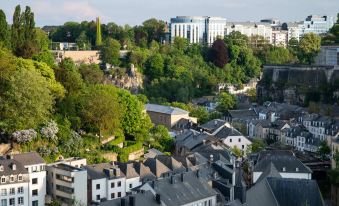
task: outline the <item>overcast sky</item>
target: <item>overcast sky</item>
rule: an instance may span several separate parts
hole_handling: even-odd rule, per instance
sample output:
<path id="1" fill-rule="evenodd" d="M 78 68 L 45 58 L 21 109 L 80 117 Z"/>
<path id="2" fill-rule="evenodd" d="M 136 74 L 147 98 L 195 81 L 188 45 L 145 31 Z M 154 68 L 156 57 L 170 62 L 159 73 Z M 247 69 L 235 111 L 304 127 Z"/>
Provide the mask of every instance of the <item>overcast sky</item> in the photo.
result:
<path id="1" fill-rule="evenodd" d="M 10 23 L 11 21 L 14 8 L 18 3 L 23 6 L 30 5 L 35 14 L 37 26 L 52 25 L 60 25 L 67 21 L 75 21 L 92 20 L 99 15 L 104 23 L 111 22 L 115 22 L 120 25 L 125 24 L 135 25 L 141 23 L 145 20 L 153 17 L 167 21 L 172 17 L 179 15 L 191 15 L 220 16 L 232 21 L 257 21 L 264 18 L 274 17 L 286 21 L 301 21 L 308 15 L 313 14 L 330 15 L 335 17 L 337 12 L 339 12 L 339 0 L 0 0 L 0 9 L 4 10 Z"/>

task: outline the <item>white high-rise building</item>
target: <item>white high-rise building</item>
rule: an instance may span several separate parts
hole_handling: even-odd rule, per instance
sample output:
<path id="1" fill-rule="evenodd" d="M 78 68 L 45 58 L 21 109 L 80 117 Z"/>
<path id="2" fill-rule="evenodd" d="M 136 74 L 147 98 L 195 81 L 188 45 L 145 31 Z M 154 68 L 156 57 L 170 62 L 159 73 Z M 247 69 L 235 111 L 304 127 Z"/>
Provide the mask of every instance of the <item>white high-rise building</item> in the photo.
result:
<path id="1" fill-rule="evenodd" d="M 232 32 L 237 31 L 244 35 L 249 36 L 247 37 L 256 36 L 261 36 L 265 38 L 270 43 L 272 43 L 272 28 L 270 23 L 264 22 L 228 22 L 226 28 L 226 35 L 228 35 Z"/>
<path id="2" fill-rule="evenodd" d="M 223 38 L 225 35 L 226 19 L 219 17 L 195 16 L 178 16 L 175 18 L 171 18 L 170 31 L 171 42 L 173 42 L 176 37 L 186 38 L 191 43 L 198 43 L 212 45 L 215 40 L 219 37 Z"/>

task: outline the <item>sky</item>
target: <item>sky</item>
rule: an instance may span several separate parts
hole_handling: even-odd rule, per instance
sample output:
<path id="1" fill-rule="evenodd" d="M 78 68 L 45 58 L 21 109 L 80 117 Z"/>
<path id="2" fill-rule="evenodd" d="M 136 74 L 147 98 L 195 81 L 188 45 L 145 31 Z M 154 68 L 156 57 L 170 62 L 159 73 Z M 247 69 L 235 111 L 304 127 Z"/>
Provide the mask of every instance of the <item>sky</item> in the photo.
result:
<path id="1" fill-rule="evenodd" d="M 329 15 L 335 18 L 339 10 L 339 0 L 0 0 L 0 9 L 4 10 L 10 24 L 15 6 L 19 4 L 23 7 L 29 5 L 35 14 L 36 26 L 53 25 L 61 25 L 65 22 L 70 21 L 75 21 L 80 22 L 85 20 L 89 21 L 94 19 L 99 16 L 103 23 L 114 22 L 120 25 L 128 24 L 133 25 L 137 25 L 150 18 L 155 18 L 167 21 L 172 17 L 183 15 L 206 16 L 218 16 L 226 18 L 229 21 L 258 21 L 265 18 L 277 18 L 283 21 L 301 21 L 311 14 Z"/>

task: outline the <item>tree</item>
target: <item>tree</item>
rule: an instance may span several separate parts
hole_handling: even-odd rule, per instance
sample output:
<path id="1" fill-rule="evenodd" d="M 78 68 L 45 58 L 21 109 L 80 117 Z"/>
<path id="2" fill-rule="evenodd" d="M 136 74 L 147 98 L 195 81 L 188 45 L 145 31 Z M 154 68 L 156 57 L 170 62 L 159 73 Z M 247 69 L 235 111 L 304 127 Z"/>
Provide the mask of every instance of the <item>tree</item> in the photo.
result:
<path id="1" fill-rule="evenodd" d="M 82 31 L 78 38 L 76 40 L 77 45 L 80 51 L 81 50 L 90 50 L 91 46 L 90 42 L 89 41 L 85 31 Z"/>
<path id="2" fill-rule="evenodd" d="M 83 100 L 82 103 L 81 116 L 85 127 L 89 128 L 95 132 L 98 132 L 101 138 L 104 134 L 102 133 L 113 134 L 119 130 L 120 130 L 120 120 L 122 117 L 121 108 L 118 101 L 117 90 L 114 86 L 108 85 L 91 85 L 83 91 L 80 98 Z"/>
<path id="3" fill-rule="evenodd" d="M 300 48 L 300 55 L 299 59 L 304 63 L 312 64 L 313 63 L 316 56 L 320 50 L 321 42 L 321 38 L 317 35 L 313 33 L 307 33 L 301 38 L 299 46 Z"/>
<path id="4" fill-rule="evenodd" d="M 101 70 L 97 64 L 82 64 L 81 66 L 80 64 L 79 70 L 85 83 L 90 84 L 99 84 L 103 82 L 104 78 L 104 74 L 102 70 Z"/>
<path id="5" fill-rule="evenodd" d="M 96 33 L 96 46 L 101 46 L 102 44 L 102 39 L 101 26 L 100 19 L 99 16 L 96 20 L 96 30 L 97 28 Z"/>
<path id="6" fill-rule="evenodd" d="M 50 84 L 40 71 L 35 68 L 33 62 L 30 60 L 18 59 L 10 55 L 3 51 L 0 51 L 0 72 L 1 70 L 0 79 L 0 127 L 9 133 L 19 130 L 35 128 L 49 118 L 53 108 L 54 98 L 50 89 L 47 85 Z"/>
<path id="7" fill-rule="evenodd" d="M 235 107 L 236 103 L 236 101 L 235 96 L 225 92 L 221 92 L 218 97 L 217 102 L 217 110 L 220 112 L 225 114 L 229 109 L 233 109 Z"/>
<path id="8" fill-rule="evenodd" d="M 172 150 L 174 142 L 174 139 L 169 135 L 169 131 L 168 130 L 165 126 L 161 125 L 158 125 L 151 130 L 152 144 L 153 146 L 163 152 L 169 152 Z"/>
<path id="9" fill-rule="evenodd" d="M 217 39 L 213 44 L 208 53 L 208 60 L 212 62 L 214 65 L 220 67 L 218 68 L 222 68 L 228 63 L 229 59 L 228 54 L 228 50 L 226 46 L 224 41 L 221 39 Z"/>
<path id="10" fill-rule="evenodd" d="M 117 65 L 116 66 L 120 64 L 120 59 L 119 61 L 120 55 L 120 49 L 121 45 L 120 44 L 117 40 L 109 38 L 107 38 L 104 42 L 100 49 L 100 57 L 103 62 L 108 64 L 115 65 Z"/>
<path id="11" fill-rule="evenodd" d="M 147 37 L 147 41 L 149 45 L 153 40 L 159 42 L 161 41 L 164 36 L 165 28 L 165 22 L 161 20 L 158 20 L 153 18 L 143 22 L 143 27 L 144 31 L 146 31 L 148 39 Z"/>
<path id="12" fill-rule="evenodd" d="M 271 47 L 264 51 L 264 64 L 286 64 L 295 63 L 297 59 L 296 58 L 288 49 L 281 47 Z"/>
<path id="13" fill-rule="evenodd" d="M 144 108 L 144 104 L 139 101 L 138 97 L 133 95 L 129 92 L 125 90 L 119 90 L 118 93 L 122 116 L 121 123 L 123 130 L 125 134 L 133 137 L 137 141 L 143 141 L 148 140 L 149 131 L 153 126 L 148 115 L 143 112 Z"/>
<path id="14" fill-rule="evenodd" d="M 331 151 L 330 147 L 328 145 L 326 140 L 325 140 L 321 142 L 318 152 L 321 157 L 323 160 L 328 159 L 326 158 L 330 155 Z"/>
<path id="15" fill-rule="evenodd" d="M 64 87 L 67 90 L 68 94 L 76 93 L 80 91 L 83 87 L 84 86 L 82 77 L 74 63 L 71 59 L 67 58 L 65 58 L 54 71 L 55 71 L 56 78 Z"/>
<path id="16" fill-rule="evenodd" d="M 9 28 L 4 11 L 0 9 L 0 43 L 1 43 L 7 47 L 11 46 L 10 45 L 10 33 Z"/>
<path id="17" fill-rule="evenodd" d="M 26 6 L 25 12 L 21 13 L 21 9 L 19 4 L 15 9 L 14 16 L 13 14 L 12 34 L 12 40 L 11 38 L 13 53 L 19 56 L 25 58 L 31 58 L 34 54 L 38 53 L 40 48 L 39 47 L 38 42 L 36 42 L 36 33 L 35 26 L 34 15 L 31 11 L 30 7 Z"/>
<path id="18" fill-rule="evenodd" d="M 206 108 L 205 107 L 197 106 L 198 107 L 194 107 L 190 112 L 190 116 L 193 117 L 199 118 L 198 119 L 198 123 L 201 124 L 206 123 L 209 119 L 209 114 Z"/>
<path id="19" fill-rule="evenodd" d="M 164 61 L 161 55 L 159 54 L 155 54 L 149 58 L 146 64 L 146 68 L 145 73 L 151 80 L 157 78 L 161 77 L 163 75 Z"/>
<path id="20" fill-rule="evenodd" d="M 264 148 L 265 150 L 266 145 L 264 141 L 260 139 L 255 139 L 252 141 L 251 148 L 252 152 L 254 152 L 254 153 L 262 151 Z"/>

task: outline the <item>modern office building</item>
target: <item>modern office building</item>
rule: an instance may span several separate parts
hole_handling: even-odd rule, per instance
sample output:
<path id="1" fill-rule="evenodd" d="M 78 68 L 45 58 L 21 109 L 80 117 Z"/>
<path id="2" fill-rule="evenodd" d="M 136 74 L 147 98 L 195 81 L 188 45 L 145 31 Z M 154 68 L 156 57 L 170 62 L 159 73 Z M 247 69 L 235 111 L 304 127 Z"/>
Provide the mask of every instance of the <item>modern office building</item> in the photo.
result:
<path id="1" fill-rule="evenodd" d="M 187 38 L 190 43 L 198 43 L 211 45 L 219 37 L 224 37 L 225 35 L 226 19 L 218 17 L 198 16 L 178 16 L 175 18 L 171 18 L 170 31 L 171 42 L 173 42 L 176 37 Z"/>
<path id="2" fill-rule="evenodd" d="M 330 29 L 331 28 L 333 27 L 334 23 L 333 17 L 327 16 L 313 15 L 311 15 L 307 17 L 303 22 L 304 23 L 299 25 L 300 33 L 300 37 L 307 33 L 313 33 L 318 34 L 318 35 L 327 33 Z"/>
<path id="3" fill-rule="evenodd" d="M 226 28 L 226 35 L 228 35 L 232 32 L 237 31 L 244 35 L 249 36 L 247 37 L 256 36 L 261 36 L 265 38 L 269 43 L 272 43 L 272 28 L 270 23 L 264 22 L 228 22 Z"/>
<path id="4" fill-rule="evenodd" d="M 321 65 L 331 65 L 331 66 L 335 65 L 339 65 L 339 46 L 322 46 L 320 51 L 317 56 L 315 60 L 316 64 Z"/>

